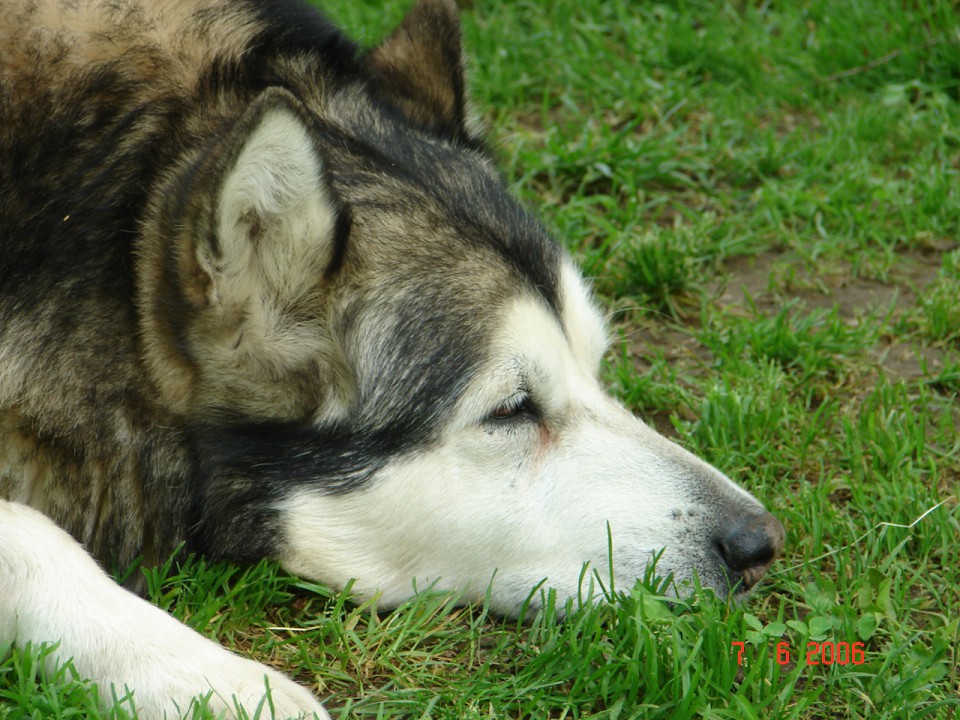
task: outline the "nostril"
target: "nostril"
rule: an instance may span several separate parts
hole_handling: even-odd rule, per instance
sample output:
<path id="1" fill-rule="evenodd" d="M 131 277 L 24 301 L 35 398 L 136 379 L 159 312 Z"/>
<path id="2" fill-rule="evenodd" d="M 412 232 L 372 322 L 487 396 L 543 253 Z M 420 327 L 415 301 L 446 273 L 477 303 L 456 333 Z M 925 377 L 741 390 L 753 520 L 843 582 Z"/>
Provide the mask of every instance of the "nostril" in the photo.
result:
<path id="1" fill-rule="evenodd" d="M 748 587 L 756 583 L 784 546 L 785 532 L 782 524 L 770 513 L 764 512 L 759 514 L 743 516 L 734 519 L 723 528 L 716 538 L 717 548 L 726 565 L 733 571 L 742 577 Z"/>

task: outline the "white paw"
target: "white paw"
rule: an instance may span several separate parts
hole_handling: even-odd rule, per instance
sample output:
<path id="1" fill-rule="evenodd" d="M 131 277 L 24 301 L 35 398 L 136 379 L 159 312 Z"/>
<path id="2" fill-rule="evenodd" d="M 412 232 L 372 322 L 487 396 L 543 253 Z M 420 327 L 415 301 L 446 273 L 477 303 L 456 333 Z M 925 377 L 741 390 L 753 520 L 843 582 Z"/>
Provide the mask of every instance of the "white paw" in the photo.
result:
<path id="1" fill-rule="evenodd" d="M 143 636 L 136 642 L 140 647 L 125 658 L 126 666 L 113 668 L 110 674 L 123 680 L 123 685 L 133 691 L 133 701 L 141 719 L 182 717 L 198 699 L 206 698 L 206 707 L 218 715 L 229 718 L 240 717 L 240 710 L 247 716 L 279 720 L 289 718 L 315 718 L 329 720 L 329 716 L 312 694 L 280 673 L 257 662 L 237 656 L 157 611 L 163 620 L 173 622 L 176 628 L 160 628 L 165 638 L 161 645 L 143 644 Z"/>
<path id="2" fill-rule="evenodd" d="M 0 643 L 59 643 L 48 661 L 63 663 L 70 659 L 79 675 L 98 684 L 103 699 L 132 697 L 132 702 L 142 720 L 172 720 L 190 712 L 197 698 L 208 697 L 207 708 L 228 718 L 238 717 L 240 709 L 249 717 L 280 720 L 295 717 L 329 719 L 329 715 L 308 691 L 272 669 L 236 655 L 184 625 L 156 607 L 116 585 L 72 538 L 35 510 L 0 499 Z"/>

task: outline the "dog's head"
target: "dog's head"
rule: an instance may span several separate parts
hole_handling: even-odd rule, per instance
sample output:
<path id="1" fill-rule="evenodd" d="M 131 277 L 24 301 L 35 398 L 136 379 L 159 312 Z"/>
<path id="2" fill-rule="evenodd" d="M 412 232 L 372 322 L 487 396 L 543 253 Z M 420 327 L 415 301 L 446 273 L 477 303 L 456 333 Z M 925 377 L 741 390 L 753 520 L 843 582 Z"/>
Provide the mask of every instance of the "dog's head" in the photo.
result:
<path id="1" fill-rule="evenodd" d="M 385 42 L 342 72 L 293 81 L 261 92 L 210 148 L 192 154 L 156 206 L 152 243 L 141 257 L 142 313 L 147 359 L 161 398 L 173 411 L 196 419 L 204 489 L 197 503 L 198 543 L 214 555 L 245 557 L 272 553 L 290 570 L 340 587 L 355 578 L 354 591 L 394 604 L 424 586 L 463 591 L 468 598 L 484 597 L 490 583 L 493 606 L 514 613 L 542 580 L 565 596 L 576 596 L 585 564 L 624 588 L 643 576 L 652 558 L 660 553 L 658 571 L 682 584 L 695 577 L 722 595 L 752 587 L 784 544 L 783 528 L 756 500 L 713 468 L 647 427 L 602 390 L 598 372 L 607 341 L 602 318 L 571 259 L 512 198 L 466 119 L 458 24 L 452 2 L 423 0 Z"/>

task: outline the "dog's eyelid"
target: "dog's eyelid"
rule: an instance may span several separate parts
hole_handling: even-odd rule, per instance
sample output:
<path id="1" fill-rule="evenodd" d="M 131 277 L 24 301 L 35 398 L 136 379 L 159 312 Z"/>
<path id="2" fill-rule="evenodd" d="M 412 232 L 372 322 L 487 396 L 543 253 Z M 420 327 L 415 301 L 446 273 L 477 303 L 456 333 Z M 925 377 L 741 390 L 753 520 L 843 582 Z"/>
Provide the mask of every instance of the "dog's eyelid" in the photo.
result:
<path id="1" fill-rule="evenodd" d="M 519 389 L 518 391 L 497 405 L 485 419 L 490 422 L 499 422 L 508 421 L 524 417 L 539 418 L 540 412 L 527 390 Z"/>

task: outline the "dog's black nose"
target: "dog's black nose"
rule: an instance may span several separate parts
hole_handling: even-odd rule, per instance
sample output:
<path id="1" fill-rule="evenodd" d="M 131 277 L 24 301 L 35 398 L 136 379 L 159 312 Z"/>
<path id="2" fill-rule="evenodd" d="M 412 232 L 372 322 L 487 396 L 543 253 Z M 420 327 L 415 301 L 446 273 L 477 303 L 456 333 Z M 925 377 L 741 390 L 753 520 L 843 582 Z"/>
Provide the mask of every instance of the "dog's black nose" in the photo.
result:
<path id="1" fill-rule="evenodd" d="M 746 590 L 755 585 L 765 573 L 784 546 L 785 530 L 782 524 L 771 514 L 766 511 L 761 513 L 735 517 L 730 519 L 721 530 L 716 540 L 718 549 L 723 560 L 731 572 L 731 581 L 739 581 L 737 589 Z"/>

